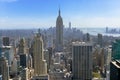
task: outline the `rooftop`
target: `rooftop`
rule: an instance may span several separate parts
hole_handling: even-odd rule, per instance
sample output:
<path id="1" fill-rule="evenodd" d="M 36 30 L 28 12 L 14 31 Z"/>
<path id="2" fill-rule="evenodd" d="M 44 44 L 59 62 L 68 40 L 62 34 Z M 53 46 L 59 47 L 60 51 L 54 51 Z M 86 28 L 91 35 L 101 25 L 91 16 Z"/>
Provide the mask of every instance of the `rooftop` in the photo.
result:
<path id="1" fill-rule="evenodd" d="M 12 46 L 1 46 L 1 48 L 6 48 L 10 49 Z"/>
<path id="2" fill-rule="evenodd" d="M 115 60 L 117 61 L 112 61 L 113 64 L 118 68 L 120 68 L 120 60 Z"/>
<path id="3" fill-rule="evenodd" d="M 72 45 L 75 46 L 91 46 L 93 44 L 91 43 L 83 42 L 75 41 L 77 42 L 72 42 Z"/>

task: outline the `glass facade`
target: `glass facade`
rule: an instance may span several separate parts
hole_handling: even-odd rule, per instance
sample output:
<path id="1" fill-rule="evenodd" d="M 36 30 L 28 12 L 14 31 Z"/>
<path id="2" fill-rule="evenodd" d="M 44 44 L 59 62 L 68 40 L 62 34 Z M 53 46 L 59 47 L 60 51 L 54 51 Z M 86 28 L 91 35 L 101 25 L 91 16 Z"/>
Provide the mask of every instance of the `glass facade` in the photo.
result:
<path id="1" fill-rule="evenodd" d="M 116 41 L 112 43 L 112 59 L 120 59 L 120 40 L 116 40 Z"/>

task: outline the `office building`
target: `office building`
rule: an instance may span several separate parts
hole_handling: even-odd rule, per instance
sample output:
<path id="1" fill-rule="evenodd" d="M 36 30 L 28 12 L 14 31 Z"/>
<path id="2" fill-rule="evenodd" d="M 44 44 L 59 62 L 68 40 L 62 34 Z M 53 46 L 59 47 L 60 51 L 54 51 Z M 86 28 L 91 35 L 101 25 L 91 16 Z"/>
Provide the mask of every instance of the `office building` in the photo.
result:
<path id="1" fill-rule="evenodd" d="M 51 62 L 53 51 L 52 47 L 50 47 L 48 48 L 49 58 L 49 63 L 48 61 L 49 65 L 48 63 L 49 67 L 48 65 L 49 69 L 50 69 Z"/>
<path id="2" fill-rule="evenodd" d="M 11 65 L 11 69 L 10 76 L 12 74 L 16 74 L 18 69 L 17 61 L 18 63 L 17 58 L 14 58 L 12 64 Z"/>
<path id="3" fill-rule="evenodd" d="M 9 72 L 8 61 L 3 55 L 0 59 L 0 75 L 2 75 L 2 80 L 9 80 Z"/>
<path id="4" fill-rule="evenodd" d="M 73 80 L 92 80 L 92 44 L 83 42 L 73 42 L 72 45 L 72 60 L 73 58 L 72 62 L 72 66 Z"/>
<path id="5" fill-rule="evenodd" d="M 24 68 L 28 67 L 27 66 L 27 55 L 25 54 L 21 54 L 20 57 L 20 66 Z"/>
<path id="6" fill-rule="evenodd" d="M 71 29 L 71 22 L 69 22 L 69 29 Z"/>
<path id="7" fill-rule="evenodd" d="M 51 63 L 52 54 L 53 52 L 52 51 L 52 47 L 49 47 L 48 50 L 46 50 L 44 51 L 45 55 L 46 56 L 44 56 L 47 63 L 47 72 L 49 72 Z"/>
<path id="8" fill-rule="evenodd" d="M 65 75 L 64 72 L 52 72 L 54 73 L 49 73 L 49 79 L 52 80 L 66 80 L 64 76 Z"/>
<path id="9" fill-rule="evenodd" d="M 25 40 L 23 37 L 22 40 L 21 38 L 18 46 L 18 52 L 19 56 L 21 54 L 26 54 L 26 48 L 25 43 L 26 45 Z"/>
<path id="10" fill-rule="evenodd" d="M 120 80 L 120 61 L 118 60 L 114 60 L 116 61 L 111 61 L 110 66 L 110 80 Z"/>
<path id="11" fill-rule="evenodd" d="M 55 46 L 56 50 L 56 51 L 60 52 L 63 51 L 63 21 L 61 15 L 60 8 L 59 10 L 59 14 L 56 21 L 56 48 Z"/>
<path id="12" fill-rule="evenodd" d="M 33 47 L 33 57 L 34 61 L 33 59 L 34 63 L 34 72 L 35 76 L 47 75 L 47 65 L 45 59 L 44 61 L 43 47 L 43 42 L 42 37 L 40 33 L 40 32 L 36 34 L 34 38 Z"/>
<path id="13" fill-rule="evenodd" d="M 88 33 L 86 33 L 85 36 L 83 36 L 85 42 L 90 42 L 90 34 Z"/>
<path id="14" fill-rule="evenodd" d="M 110 32 L 109 31 L 107 26 L 106 29 L 106 33 Z"/>
<path id="15" fill-rule="evenodd" d="M 112 43 L 112 59 L 120 59 L 120 40 L 117 39 L 117 40 Z"/>
<path id="16" fill-rule="evenodd" d="M 98 46 L 99 44 L 101 48 L 103 45 L 103 39 L 102 34 L 98 34 L 98 38 L 97 42 L 98 40 Z"/>
<path id="17" fill-rule="evenodd" d="M 2 80 L 2 75 L 0 75 L 0 80 Z"/>
<path id="18" fill-rule="evenodd" d="M 3 37 L 3 46 L 9 46 L 10 42 L 9 44 L 9 37 Z"/>
<path id="19" fill-rule="evenodd" d="M 48 75 L 44 76 L 33 76 L 31 80 L 49 80 L 49 79 Z"/>
<path id="20" fill-rule="evenodd" d="M 10 65 L 10 67 L 14 57 L 14 48 L 11 46 L 2 46 L 0 47 L 2 51 L 3 54 L 4 52 L 4 55 L 8 61 L 8 65 Z"/>
<path id="21" fill-rule="evenodd" d="M 23 68 L 21 71 L 21 75 L 20 73 L 21 77 L 21 80 L 29 80 L 29 78 L 28 73 L 29 75 L 28 70 L 30 69 L 26 68 Z"/>

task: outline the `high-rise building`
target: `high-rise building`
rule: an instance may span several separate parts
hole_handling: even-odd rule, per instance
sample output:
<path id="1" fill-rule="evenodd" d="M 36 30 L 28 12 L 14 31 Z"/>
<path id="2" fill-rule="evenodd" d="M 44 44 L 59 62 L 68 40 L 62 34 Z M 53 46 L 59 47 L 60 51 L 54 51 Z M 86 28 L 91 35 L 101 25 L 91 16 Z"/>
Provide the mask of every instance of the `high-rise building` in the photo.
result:
<path id="1" fill-rule="evenodd" d="M 107 26 L 106 29 L 106 33 L 110 32 L 109 31 Z"/>
<path id="2" fill-rule="evenodd" d="M 59 14 L 56 21 L 56 49 L 55 47 L 56 51 L 61 52 L 63 49 L 63 21 L 61 15 L 60 8 L 59 10 Z"/>
<path id="3" fill-rule="evenodd" d="M 29 80 L 29 78 L 28 73 L 29 75 L 28 70 L 30 69 L 26 68 L 23 68 L 21 71 L 21 80 Z"/>
<path id="4" fill-rule="evenodd" d="M 18 64 L 17 58 L 14 58 L 12 64 L 11 63 L 11 68 L 10 72 L 11 70 L 10 75 L 12 75 L 17 74 L 18 68 L 17 62 Z"/>
<path id="5" fill-rule="evenodd" d="M 33 47 L 33 57 L 34 61 L 33 59 L 34 63 L 34 72 L 35 76 L 47 75 L 47 65 L 45 59 L 44 61 L 43 47 L 43 42 L 42 37 L 40 33 L 40 32 L 36 34 L 34 38 Z"/>
<path id="6" fill-rule="evenodd" d="M 71 29 L 71 22 L 69 22 L 69 29 Z"/>
<path id="7" fill-rule="evenodd" d="M 0 80 L 2 80 L 2 75 L 0 75 Z"/>
<path id="8" fill-rule="evenodd" d="M 120 40 L 117 40 L 113 42 L 112 45 L 112 59 L 120 59 Z"/>
<path id="9" fill-rule="evenodd" d="M 64 78 L 64 72 L 55 72 L 53 73 L 49 73 L 49 79 L 52 80 L 68 80 Z M 69 80 L 70 80 L 70 79 L 69 78 Z"/>
<path id="10" fill-rule="evenodd" d="M 3 54 L 4 52 L 4 55 L 8 61 L 8 65 L 12 66 L 11 65 L 14 57 L 14 48 L 11 46 L 3 46 L 1 47 L 0 47 L 2 51 Z"/>
<path id="11" fill-rule="evenodd" d="M 84 37 L 83 35 L 83 41 L 88 42 L 90 42 L 90 34 L 88 33 L 86 33 Z"/>
<path id="12" fill-rule="evenodd" d="M 24 68 L 32 68 L 33 65 L 32 60 L 31 54 L 21 54 L 19 55 L 20 63 L 19 65 Z"/>
<path id="13" fill-rule="evenodd" d="M 49 80 L 49 79 L 47 75 L 45 76 L 33 76 L 31 80 Z"/>
<path id="14" fill-rule="evenodd" d="M 5 46 L 9 46 L 9 37 L 3 37 L 3 45 Z"/>
<path id="15" fill-rule="evenodd" d="M 18 47 L 18 52 L 19 56 L 21 54 L 26 54 L 26 51 L 25 46 L 26 48 L 25 43 L 25 39 L 24 38 L 20 39 L 20 41 Z"/>
<path id="16" fill-rule="evenodd" d="M 117 61 L 111 61 L 110 66 L 110 80 L 120 80 L 120 60 L 115 60 Z"/>
<path id="17" fill-rule="evenodd" d="M 49 72 L 51 63 L 52 54 L 53 52 L 52 47 L 49 47 L 48 50 L 43 51 L 45 52 L 45 59 L 47 63 L 47 72 Z"/>
<path id="18" fill-rule="evenodd" d="M 5 80 L 9 80 L 9 72 L 8 61 L 3 55 L 0 59 L 0 75 L 2 75 L 2 79 Z"/>
<path id="19" fill-rule="evenodd" d="M 21 54 L 20 57 L 20 66 L 24 68 L 28 67 L 27 66 L 27 55 L 25 54 Z"/>
<path id="20" fill-rule="evenodd" d="M 29 54 L 31 55 L 32 61 L 32 66 L 34 69 L 34 58 L 33 53 L 34 55 L 33 51 L 34 47 L 34 41 L 32 41 L 31 44 L 31 46 L 29 50 Z"/>
<path id="21" fill-rule="evenodd" d="M 103 45 L 103 39 L 102 34 L 98 34 L 98 40 L 97 40 L 99 45 L 100 45 L 101 48 Z"/>
<path id="22" fill-rule="evenodd" d="M 105 68 L 106 76 L 106 80 L 110 80 L 110 68 L 111 56 L 111 45 L 104 50 L 106 50 L 105 53 L 106 53 L 105 58 L 105 65 L 106 63 Z"/>
<path id="23" fill-rule="evenodd" d="M 72 57 L 73 61 L 72 62 L 72 66 L 73 80 L 92 80 L 92 44 L 91 43 L 79 42 L 73 42 L 72 45 Z"/>

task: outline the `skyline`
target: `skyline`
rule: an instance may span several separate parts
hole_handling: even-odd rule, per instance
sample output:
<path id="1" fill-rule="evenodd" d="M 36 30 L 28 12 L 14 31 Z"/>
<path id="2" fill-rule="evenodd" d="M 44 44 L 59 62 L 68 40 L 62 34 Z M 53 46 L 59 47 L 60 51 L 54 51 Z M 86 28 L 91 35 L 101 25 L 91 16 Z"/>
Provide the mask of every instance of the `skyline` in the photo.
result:
<path id="1" fill-rule="evenodd" d="M 112 27 L 119 27 L 120 25 L 119 20 L 120 22 L 120 1 L 118 0 L 73 0 L 75 1 L 71 0 L 0 0 L 0 29 L 21 29 L 38 28 L 42 28 L 55 27 L 56 25 L 56 19 L 58 15 L 59 6 L 61 10 L 61 15 L 63 19 L 63 23 L 65 27 L 68 27 L 68 23 L 70 22 L 72 23 L 72 27 L 82 28 L 95 27 L 107 27 L 105 26 Z"/>

